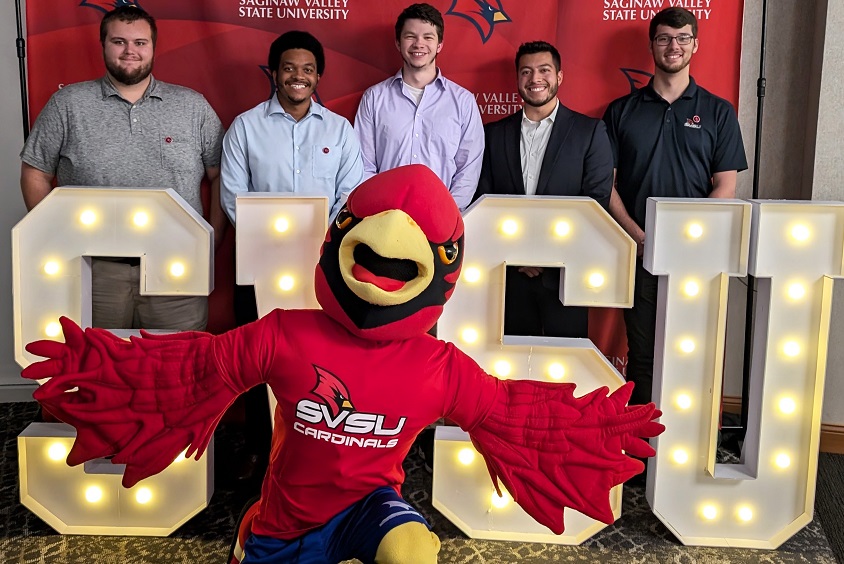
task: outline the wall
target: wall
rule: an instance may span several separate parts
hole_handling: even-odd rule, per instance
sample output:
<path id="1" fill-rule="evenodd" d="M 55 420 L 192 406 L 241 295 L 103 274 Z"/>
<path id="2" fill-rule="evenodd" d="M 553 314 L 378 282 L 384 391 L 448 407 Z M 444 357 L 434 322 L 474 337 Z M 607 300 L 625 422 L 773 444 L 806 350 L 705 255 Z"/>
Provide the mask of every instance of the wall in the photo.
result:
<path id="1" fill-rule="evenodd" d="M 0 52 L 0 119 L 0 183 L 0 238 L 0 401 L 22 401 L 30 398 L 32 387 L 19 377 L 20 369 L 14 360 L 13 336 L 11 258 L 11 228 L 26 214 L 19 188 L 19 172 L 20 162 L 18 156 L 23 143 L 21 108 L 18 73 L 18 60 L 15 47 L 16 27 L 14 2 L 0 2 L 0 37 L 4 38 Z"/>

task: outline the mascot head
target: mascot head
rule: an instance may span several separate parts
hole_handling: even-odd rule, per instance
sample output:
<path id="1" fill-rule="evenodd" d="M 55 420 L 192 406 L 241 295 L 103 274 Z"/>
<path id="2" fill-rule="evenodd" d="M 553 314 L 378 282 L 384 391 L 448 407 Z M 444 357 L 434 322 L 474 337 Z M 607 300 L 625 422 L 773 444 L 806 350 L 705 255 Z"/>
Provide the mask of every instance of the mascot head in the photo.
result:
<path id="1" fill-rule="evenodd" d="M 316 296 L 324 311 L 356 335 L 375 340 L 404 339 L 425 333 L 435 324 L 458 279 L 462 262 L 464 226 L 458 208 L 446 187 L 432 171 L 423 165 L 408 165 L 373 176 L 354 190 L 328 230 L 315 275 Z"/>

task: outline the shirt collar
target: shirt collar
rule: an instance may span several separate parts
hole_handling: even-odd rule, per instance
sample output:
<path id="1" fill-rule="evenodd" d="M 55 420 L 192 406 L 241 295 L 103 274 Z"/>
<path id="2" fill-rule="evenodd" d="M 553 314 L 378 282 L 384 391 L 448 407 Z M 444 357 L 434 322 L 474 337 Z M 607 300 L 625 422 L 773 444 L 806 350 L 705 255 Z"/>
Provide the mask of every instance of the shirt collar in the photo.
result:
<path id="1" fill-rule="evenodd" d="M 273 114 L 281 114 L 287 116 L 291 115 L 285 111 L 278 100 L 277 95 L 273 94 L 269 101 L 269 104 L 266 111 L 266 115 L 269 116 Z M 322 119 L 324 115 L 325 108 L 312 99 L 307 114 L 301 119 L 305 119 L 312 115 L 318 116 Z"/>
<path id="2" fill-rule="evenodd" d="M 122 97 L 110 80 L 106 74 L 100 79 L 100 83 L 103 99 L 113 96 Z M 150 97 L 163 98 L 162 94 L 162 90 L 159 86 L 154 76 L 150 75 L 150 83 L 139 101 L 143 101 Z"/>
<path id="3" fill-rule="evenodd" d="M 446 80 L 439 68 L 437 68 L 437 76 L 431 84 L 438 84 L 441 88 L 446 89 Z M 392 78 L 390 82 L 393 85 L 398 84 L 400 88 L 403 79 L 402 70 L 401 67 L 397 72 Z"/>
<path id="4" fill-rule="evenodd" d="M 664 100 L 655 90 L 653 87 L 653 78 L 651 78 L 648 83 L 643 89 L 644 99 L 647 101 L 653 101 Z M 698 88 L 694 79 L 690 75 L 689 80 L 689 84 L 679 98 L 690 99 L 696 95 Z"/>
<path id="5" fill-rule="evenodd" d="M 523 107 L 522 114 L 522 123 L 528 122 L 533 123 L 541 123 L 547 121 L 552 124 L 555 122 L 556 117 L 560 104 L 557 98 L 555 106 L 551 113 L 546 117 L 539 121 L 541 122 L 535 122 L 529 119 L 526 115 Z"/>

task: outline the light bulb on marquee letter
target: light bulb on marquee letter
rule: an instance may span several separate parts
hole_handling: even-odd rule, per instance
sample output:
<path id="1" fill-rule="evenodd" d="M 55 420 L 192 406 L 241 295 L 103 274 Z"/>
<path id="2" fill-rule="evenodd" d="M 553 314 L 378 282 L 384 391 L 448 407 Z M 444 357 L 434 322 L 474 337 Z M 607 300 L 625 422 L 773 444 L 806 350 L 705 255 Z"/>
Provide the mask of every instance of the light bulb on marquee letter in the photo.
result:
<path id="1" fill-rule="evenodd" d="M 733 200 L 649 198 L 643 266 L 659 278 L 657 333 L 653 398 L 658 406 L 676 405 L 679 409 L 663 409 L 666 432 L 653 440 L 658 455 L 649 462 L 659 479 L 648 482 L 646 495 L 655 514 L 685 545 L 776 548 L 811 520 L 814 501 L 823 384 L 828 342 L 832 279 L 844 276 L 844 240 L 844 204 L 833 202 L 744 202 Z M 715 461 L 722 387 L 728 278 L 751 274 L 756 277 L 757 291 L 748 417 L 750 422 L 740 464 L 722 464 Z M 704 464 L 677 464 L 676 453 L 681 444 L 691 460 L 702 460 Z M 687 280 L 699 280 L 699 292 L 690 301 Z M 694 355 L 682 343 L 693 338 Z M 689 443 L 689 437 L 700 437 L 697 443 Z"/>

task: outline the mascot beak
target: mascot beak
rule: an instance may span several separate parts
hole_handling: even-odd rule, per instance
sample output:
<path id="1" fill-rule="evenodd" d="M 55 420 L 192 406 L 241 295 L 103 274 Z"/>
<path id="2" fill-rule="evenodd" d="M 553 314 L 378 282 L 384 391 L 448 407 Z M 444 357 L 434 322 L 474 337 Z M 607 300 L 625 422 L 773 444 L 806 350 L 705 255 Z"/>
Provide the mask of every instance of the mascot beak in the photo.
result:
<path id="1" fill-rule="evenodd" d="M 429 241 L 419 225 L 403 210 L 392 209 L 364 218 L 345 235 L 339 249 L 340 272 L 348 288 L 363 301 L 380 306 L 392 306 L 405 303 L 419 295 L 429 286 L 434 275 L 434 258 Z"/>

